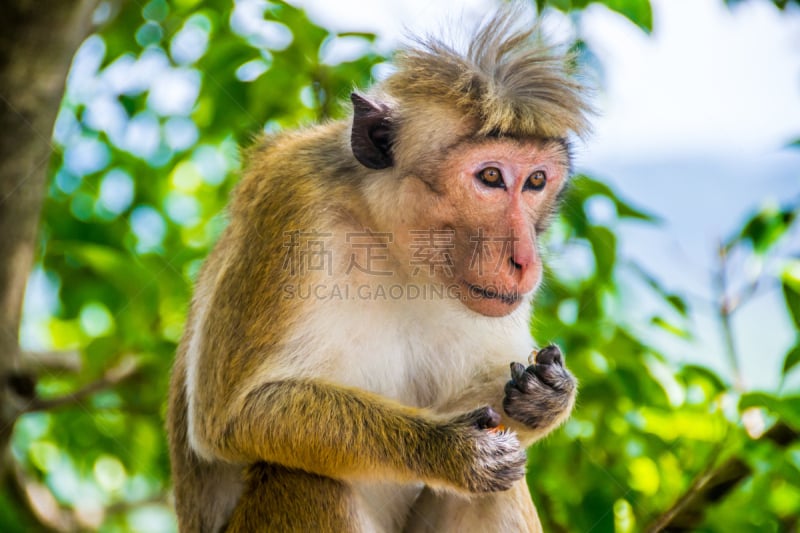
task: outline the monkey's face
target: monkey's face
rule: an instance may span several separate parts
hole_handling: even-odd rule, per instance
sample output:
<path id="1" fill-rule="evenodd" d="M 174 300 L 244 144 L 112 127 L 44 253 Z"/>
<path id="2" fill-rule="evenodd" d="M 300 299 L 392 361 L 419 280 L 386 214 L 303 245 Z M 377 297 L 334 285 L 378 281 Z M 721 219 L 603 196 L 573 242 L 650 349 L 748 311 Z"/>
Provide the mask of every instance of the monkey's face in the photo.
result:
<path id="1" fill-rule="evenodd" d="M 422 202 L 416 210 L 419 227 L 436 229 L 452 236 L 453 244 L 450 248 L 451 270 L 441 270 L 441 276 L 458 285 L 461 300 L 466 307 L 485 316 L 506 316 L 529 298 L 541 280 L 542 266 L 537 248 L 538 232 L 544 228 L 557 203 L 557 198 L 565 183 L 569 170 L 569 156 L 563 141 L 491 139 L 469 142 L 449 150 L 429 197 L 432 202 Z"/>

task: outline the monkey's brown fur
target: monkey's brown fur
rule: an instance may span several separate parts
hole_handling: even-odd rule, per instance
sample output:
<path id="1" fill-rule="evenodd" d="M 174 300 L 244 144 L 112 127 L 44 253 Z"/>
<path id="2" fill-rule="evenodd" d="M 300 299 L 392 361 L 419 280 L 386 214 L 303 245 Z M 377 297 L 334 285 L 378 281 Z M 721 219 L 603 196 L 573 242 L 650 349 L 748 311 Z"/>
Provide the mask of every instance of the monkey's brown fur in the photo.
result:
<path id="1" fill-rule="evenodd" d="M 464 54 L 442 40 L 434 38 L 420 40 L 417 46 L 400 52 L 396 60 L 398 71 L 385 82 L 385 90 L 412 109 L 417 102 L 439 101 L 453 103 L 461 115 L 472 118 L 479 127 L 477 134 L 501 133 L 520 137 L 561 138 L 568 130 L 581 135 L 588 132 L 586 88 L 569 75 L 569 60 L 543 42 L 538 26 L 519 31 L 519 19 L 526 20 L 524 9 L 518 5 L 508 9 L 508 15 L 495 19 L 473 38 Z"/>
<path id="2" fill-rule="evenodd" d="M 537 531 L 540 526 L 523 477 L 525 457 L 516 436 L 527 445 L 566 419 L 574 402 L 575 384 L 558 357 L 509 376 L 509 363 L 531 344 L 526 322 L 533 287 L 538 283 L 535 232 L 545 224 L 570 170 L 564 137 L 585 132 L 588 107 L 563 58 L 545 45 L 534 30 L 518 30 L 519 8 L 503 10 L 481 27 L 464 56 L 439 41 L 427 40 L 399 54 L 398 71 L 370 93 L 376 111 L 347 120 L 267 137 L 249 151 L 245 173 L 230 205 L 230 223 L 200 273 L 188 323 L 172 373 L 168 420 L 176 508 L 181 531 L 287 531 L 452 530 Z M 395 233 L 386 255 L 394 284 L 421 281 L 408 268 L 407 229 L 435 227 L 452 230 L 456 240 L 455 269 L 466 271 L 467 237 L 473 229 L 506 227 L 529 233 L 531 242 L 510 253 L 511 269 L 495 277 L 507 298 L 483 290 L 475 302 L 325 302 L 287 297 L 286 286 L 337 282 L 375 288 L 388 281 L 348 267 L 348 258 L 358 250 L 344 235 L 370 230 Z M 464 153 L 508 159 L 510 168 L 547 168 L 553 185 L 539 194 L 516 192 L 512 205 L 484 203 L 485 190 L 476 201 L 455 171 Z M 325 245 L 335 252 L 332 278 L 307 268 L 293 273 L 286 263 L 286 234 L 295 231 L 325 230 Z M 398 498 L 375 507 L 368 502 L 374 487 Z M 366 119 L 368 124 L 366 149 L 350 137 Z M 476 343 L 467 347 L 465 337 L 474 334 Z M 542 413 L 539 398 L 554 412 Z M 488 431 L 500 422 L 508 430 Z"/>

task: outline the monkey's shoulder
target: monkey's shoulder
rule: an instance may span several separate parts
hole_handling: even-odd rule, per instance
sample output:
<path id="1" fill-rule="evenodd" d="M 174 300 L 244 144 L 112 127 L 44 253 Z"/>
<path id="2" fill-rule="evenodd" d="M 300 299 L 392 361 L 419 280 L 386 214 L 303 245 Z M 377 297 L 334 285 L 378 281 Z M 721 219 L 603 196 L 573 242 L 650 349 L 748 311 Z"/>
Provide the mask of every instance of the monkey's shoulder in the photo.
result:
<path id="1" fill-rule="evenodd" d="M 295 177 L 294 182 L 313 181 L 335 178 L 338 182 L 364 172 L 353 156 L 350 147 L 350 123 L 343 121 L 332 121 L 292 130 L 262 134 L 245 153 L 245 167 L 248 175 L 260 174 L 264 177 L 281 176 L 287 172 Z"/>
<path id="2" fill-rule="evenodd" d="M 306 219 L 311 215 L 338 209 L 346 210 L 348 205 L 357 205 L 365 172 L 352 155 L 349 144 L 349 124 L 343 121 L 315 125 L 300 129 L 262 134 L 244 154 L 244 168 L 241 179 L 234 192 L 229 209 L 232 218 L 242 215 L 262 217 L 274 214 L 280 215 L 280 222 L 291 222 L 292 216 Z"/>

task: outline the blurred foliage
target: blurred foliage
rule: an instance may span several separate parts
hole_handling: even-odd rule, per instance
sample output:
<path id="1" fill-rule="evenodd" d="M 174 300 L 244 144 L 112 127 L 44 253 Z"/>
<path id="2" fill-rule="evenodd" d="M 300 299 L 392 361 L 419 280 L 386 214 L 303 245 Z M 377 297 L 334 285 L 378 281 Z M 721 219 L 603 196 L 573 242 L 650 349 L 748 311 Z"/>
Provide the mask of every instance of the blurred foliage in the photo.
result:
<path id="1" fill-rule="evenodd" d="M 780 9 L 783 10 L 794 7 L 795 8 L 800 7 L 800 0 L 771 0 L 774 5 Z M 726 4 L 733 6 L 740 3 L 744 2 L 746 0 L 725 0 Z"/>
<path id="2" fill-rule="evenodd" d="M 42 365 L 38 391 L 41 397 L 58 397 L 109 375 L 109 370 L 132 360 L 137 371 L 119 384 L 66 407 L 23 415 L 15 429 L 12 452 L 26 480 L 47 491 L 81 528 L 105 531 L 170 531 L 175 528 L 168 501 L 169 469 L 162 421 L 169 370 L 186 315 L 194 275 L 225 222 L 222 212 L 240 165 L 238 151 L 260 131 L 294 127 L 343 114 L 341 104 L 353 86 L 367 86 L 384 61 L 371 33 L 334 34 L 309 20 L 301 10 L 284 3 L 177 0 L 102 4 L 95 14 L 101 30 L 86 41 L 77 55 L 55 130 L 56 149 L 40 238 L 40 261 L 32 278 L 42 296 L 26 312 L 22 340 L 49 349 L 80 351 L 81 371 L 61 373 Z M 755 409 L 770 424 L 779 420 L 798 428 L 798 398 L 774 393 L 741 394 L 722 376 L 697 365 L 677 366 L 639 334 L 642 324 L 680 338 L 691 338 L 692 307 L 685 296 L 670 291 L 619 253 L 616 235 L 621 224 L 652 224 L 658 219 L 626 201 L 604 183 L 586 176 L 577 179 L 558 222 L 548 236 L 551 255 L 579 253 L 593 266 L 582 272 L 551 271 L 539 298 L 532 328 L 536 339 L 560 342 L 582 386 L 577 410 L 565 428 L 535 447 L 530 456 L 530 483 L 547 531 L 638 531 L 668 509 L 692 486 L 693 479 L 731 457 L 741 458 L 754 472 L 726 498 L 711 504 L 698 527 L 707 531 L 777 531 L 796 522 L 800 509 L 800 443 L 781 448 L 748 435 L 741 413 Z M 795 222 L 798 204 L 756 212 L 725 244 L 726 252 L 770 256 Z M 635 326 L 620 319 L 626 281 L 636 277 L 662 304 L 661 311 Z M 789 315 L 800 332 L 800 257 L 796 255 L 758 279 L 782 286 Z M 648 0 L 610 0 L 601 2 L 649 32 L 653 13 Z M 27 531 L 9 496 L 0 492 L 0 522 L 4 531 Z M 539 8 L 582 10 L 589 1 L 536 0 Z M 784 374 L 800 364 L 800 334 L 785 359 Z M 598 222 L 589 208 L 599 200 L 614 214 Z"/>
<path id="3" fill-rule="evenodd" d="M 605 0 L 601 1 L 583 0 L 536 0 L 535 3 L 540 12 L 547 8 L 554 8 L 566 12 L 583 9 L 592 3 L 604 5 L 610 9 L 624 16 L 640 28 L 648 32 L 652 31 L 652 8 L 649 0 Z"/>
<path id="4" fill-rule="evenodd" d="M 733 458 L 750 466 L 754 475 L 744 478 L 727 497 L 700 505 L 707 513 L 691 523 L 693 531 L 781 531 L 795 525 L 800 512 L 800 441 L 785 448 L 755 436 L 763 431 L 761 424 L 784 423 L 800 431 L 800 397 L 762 392 L 742 394 L 723 376 L 695 364 L 676 365 L 656 346 L 641 339 L 641 325 L 650 323 L 681 339 L 691 339 L 692 307 L 687 298 L 667 290 L 641 268 L 617 254 L 615 234 L 619 224 L 656 221 L 628 204 L 606 186 L 586 176 L 579 176 L 565 203 L 563 213 L 547 244 L 552 255 L 564 254 L 576 249 L 589 255 L 593 266 L 589 274 L 578 278 L 554 268 L 545 275 L 548 280 L 537 299 L 532 333 L 541 342 L 555 341 L 562 346 L 581 385 L 577 409 L 565 428 L 535 447 L 529 458 L 529 482 L 547 531 L 642 531 L 687 493 L 699 477 L 710 474 Z M 741 230 L 726 242 L 726 252 L 765 256 L 773 253 L 793 224 L 800 207 L 797 202 L 791 207 L 761 210 L 743 222 Z M 781 284 L 785 295 L 786 311 L 792 318 L 800 342 L 800 285 L 797 280 L 800 257 L 795 249 L 793 257 L 785 258 L 778 276 L 760 275 L 753 283 Z M 633 325 L 620 319 L 620 308 L 637 304 L 624 296 L 624 287 L 637 277 L 661 302 L 661 311 Z M 592 221 L 590 204 L 599 197 L 616 207 L 616 216 L 601 225 Z M 800 362 L 800 343 L 785 356 L 784 376 Z"/>

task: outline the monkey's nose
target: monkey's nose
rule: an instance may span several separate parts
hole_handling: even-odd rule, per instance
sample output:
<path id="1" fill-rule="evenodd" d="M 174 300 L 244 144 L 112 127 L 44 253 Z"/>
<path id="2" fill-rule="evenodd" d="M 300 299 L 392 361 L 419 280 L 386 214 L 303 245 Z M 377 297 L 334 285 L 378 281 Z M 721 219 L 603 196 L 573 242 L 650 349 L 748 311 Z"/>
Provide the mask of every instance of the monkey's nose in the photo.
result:
<path id="1" fill-rule="evenodd" d="M 526 283 L 527 274 L 530 270 L 530 265 L 528 262 L 521 260 L 516 256 L 512 256 L 509 259 L 510 270 L 509 268 L 509 275 L 517 286 L 519 291 Z"/>
<path id="2" fill-rule="evenodd" d="M 537 257 L 532 247 L 524 247 L 515 249 L 508 259 L 509 268 L 507 280 L 515 285 L 515 290 L 521 293 L 526 293 L 534 288 L 538 280 Z"/>
<path id="3" fill-rule="evenodd" d="M 534 260 L 533 255 L 523 252 L 517 252 L 508 259 L 512 268 L 512 272 L 516 275 L 522 278 L 530 268 Z"/>

